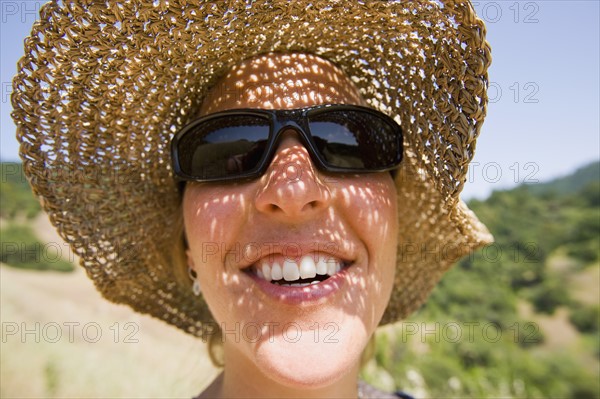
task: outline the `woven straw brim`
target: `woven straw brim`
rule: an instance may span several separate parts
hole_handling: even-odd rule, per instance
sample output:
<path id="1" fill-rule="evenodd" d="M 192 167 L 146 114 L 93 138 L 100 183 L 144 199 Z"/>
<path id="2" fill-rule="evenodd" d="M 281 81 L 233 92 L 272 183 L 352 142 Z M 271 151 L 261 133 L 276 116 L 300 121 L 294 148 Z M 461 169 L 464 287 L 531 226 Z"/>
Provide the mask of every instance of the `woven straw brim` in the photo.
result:
<path id="1" fill-rule="evenodd" d="M 192 295 L 190 280 L 183 284 L 176 276 L 171 256 L 180 214 L 180 196 L 172 177 L 168 146 L 172 134 L 189 121 L 208 89 L 232 66 L 258 53 L 295 51 L 315 54 L 336 64 L 351 77 L 370 106 L 394 117 L 403 126 L 407 151 L 397 180 L 400 230 L 396 285 L 382 323 L 397 321 L 420 307 L 442 274 L 461 256 L 491 240 L 491 236 L 459 199 L 486 110 L 487 69 L 491 60 L 484 27 L 469 2 L 405 1 L 265 1 L 174 1 L 165 2 L 64 1 L 45 5 L 25 45 L 26 55 L 19 61 L 12 98 L 25 172 L 55 227 L 81 258 L 81 263 L 102 294 L 111 301 L 128 304 L 137 311 L 158 317 L 192 334 L 204 335 L 202 324 L 213 320 L 205 302 Z"/>

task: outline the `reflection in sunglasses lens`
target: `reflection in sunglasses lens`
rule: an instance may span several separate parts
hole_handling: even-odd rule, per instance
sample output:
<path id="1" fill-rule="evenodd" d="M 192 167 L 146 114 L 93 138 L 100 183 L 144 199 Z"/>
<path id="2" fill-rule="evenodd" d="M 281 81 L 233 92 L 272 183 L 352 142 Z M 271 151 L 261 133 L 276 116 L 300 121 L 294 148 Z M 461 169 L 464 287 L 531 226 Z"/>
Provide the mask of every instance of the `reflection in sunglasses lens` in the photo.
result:
<path id="1" fill-rule="evenodd" d="M 247 172 L 257 167 L 266 146 L 269 132 L 269 121 L 265 118 L 254 116 L 229 116 L 219 118 L 208 123 L 204 123 L 196 130 L 188 132 L 179 143 L 179 150 L 182 170 L 187 174 L 202 178 L 216 178 L 236 175 Z"/>

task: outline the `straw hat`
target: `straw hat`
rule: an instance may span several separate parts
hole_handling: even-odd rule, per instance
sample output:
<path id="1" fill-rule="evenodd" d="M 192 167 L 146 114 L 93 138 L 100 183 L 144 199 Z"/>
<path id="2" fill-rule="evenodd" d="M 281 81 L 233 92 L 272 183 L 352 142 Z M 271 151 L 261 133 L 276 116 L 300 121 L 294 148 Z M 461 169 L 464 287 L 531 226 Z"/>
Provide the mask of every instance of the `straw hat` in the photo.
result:
<path id="1" fill-rule="evenodd" d="M 212 318 L 205 302 L 192 294 L 191 281 L 178 278 L 173 262 L 173 248 L 180 239 L 181 199 L 170 169 L 169 141 L 173 134 L 192 118 L 208 89 L 232 66 L 254 55 L 270 52 L 301 52 L 315 54 L 336 64 L 352 79 L 370 106 L 396 118 L 405 132 L 405 155 L 397 178 L 400 230 L 395 288 L 382 323 L 395 322 L 420 307 L 443 273 L 458 259 L 493 238 L 459 198 L 486 110 L 490 48 L 485 39 L 485 29 L 468 1 L 299 1 L 275 0 L 241 1 L 152 1 L 98 2 L 80 1 L 53 2 L 44 6 L 29 38 L 13 84 L 12 104 L 25 172 L 55 227 L 81 258 L 81 263 L 100 292 L 108 299 L 159 318 L 190 333 L 204 337 Z"/>

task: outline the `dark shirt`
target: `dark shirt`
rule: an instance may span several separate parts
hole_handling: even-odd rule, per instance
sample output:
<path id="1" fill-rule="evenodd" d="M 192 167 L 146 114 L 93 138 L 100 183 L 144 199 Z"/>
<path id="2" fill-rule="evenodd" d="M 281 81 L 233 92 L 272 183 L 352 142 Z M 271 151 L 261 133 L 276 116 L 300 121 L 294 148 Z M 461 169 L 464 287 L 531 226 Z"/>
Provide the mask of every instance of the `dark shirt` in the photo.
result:
<path id="1" fill-rule="evenodd" d="M 358 384 L 359 392 L 359 398 L 367 399 L 394 399 L 398 398 L 405 399 L 414 399 L 413 397 L 401 391 L 397 391 L 394 393 L 389 393 L 378 389 L 372 386 L 361 380 L 360 380 Z"/>

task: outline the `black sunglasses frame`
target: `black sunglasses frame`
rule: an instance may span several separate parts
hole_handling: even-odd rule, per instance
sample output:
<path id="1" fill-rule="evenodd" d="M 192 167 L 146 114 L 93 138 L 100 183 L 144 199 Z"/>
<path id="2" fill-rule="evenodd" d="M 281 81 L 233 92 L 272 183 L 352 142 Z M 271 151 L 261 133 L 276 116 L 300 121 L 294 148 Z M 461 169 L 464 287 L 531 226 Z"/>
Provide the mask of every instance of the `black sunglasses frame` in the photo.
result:
<path id="1" fill-rule="evenodd" d="M 257 178 L 264 174 L 268 168 L 274 156 L 280 136 L 289 129 L 294 130 L 300 137 L 312 160 L 319 169 L 326 172 L 344 174 L 359 174 L 391 171 L 399 166 L 403 156 L 403 132 L 401 126 L 389 116 L 371 108 L 355 105 L 326 104 L 297 109 L 274 110 L 246 108 L 234 109 L 215 113 L 193 120 L 174 135 L 171 141 L 172 166 L 176 178 L 182 181 L 213 182 L 226 181 L 232 181 Z M 269 132 L 265 150 L 257 166 L 246 172 L 233 175 L 213 178 L 202 178 L 186 174 L 180 166 L 178 150 L 179 140 L 198 126 L 214 119 L 221 118 L 228 115 L 245 116 L 256 116 L 269 121 Z M 389 125 L 395 133 L 398 149 L 397 158 L 390 167 L 376 168 L 348 168 L 329 165 L 321 155 L 315 144 L 310 131 L 308 117 L 330 112 L 341 112 L 351 111 L 370 114 Z"/>

